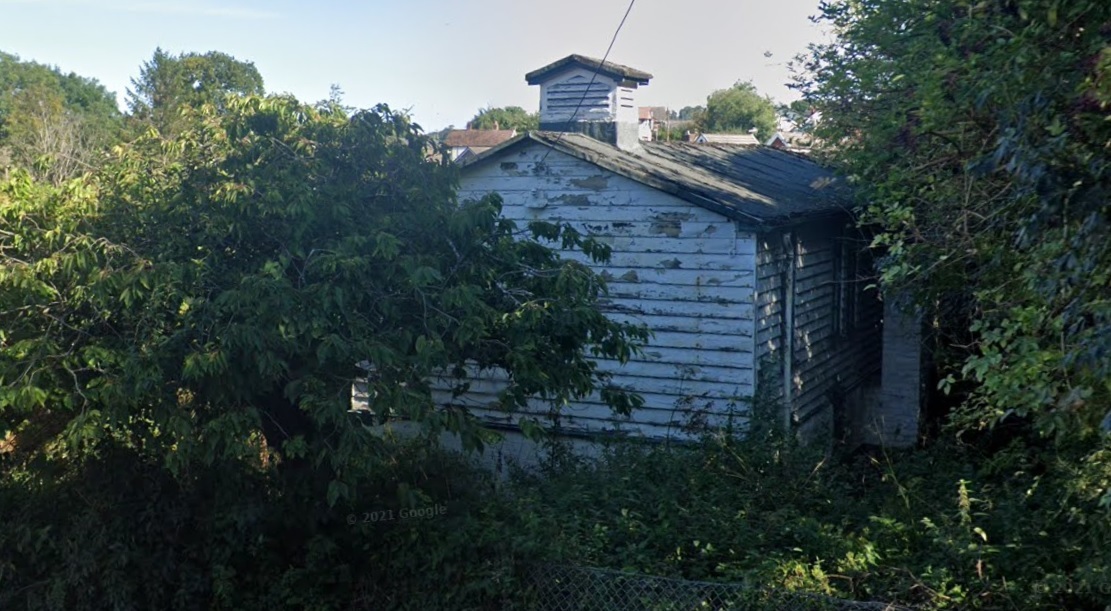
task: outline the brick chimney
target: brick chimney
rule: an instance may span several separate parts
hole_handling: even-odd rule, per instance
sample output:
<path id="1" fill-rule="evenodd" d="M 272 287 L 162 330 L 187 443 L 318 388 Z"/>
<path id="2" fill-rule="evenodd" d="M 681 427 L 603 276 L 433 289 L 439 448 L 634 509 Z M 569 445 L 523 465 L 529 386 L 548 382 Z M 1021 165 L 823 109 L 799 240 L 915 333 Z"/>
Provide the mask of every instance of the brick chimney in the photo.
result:
<path id="1" fill-rule="evenodd" d="M 578 55 L 571 55 L 525 75 L 529 85 L 540 85 L 540 129 L 545 131 L 578 132 L 631 152 L 640 150 L 638 106 L 635 99 L 636 88 L 648 84 L 651 74 L 625 66 Z"/>

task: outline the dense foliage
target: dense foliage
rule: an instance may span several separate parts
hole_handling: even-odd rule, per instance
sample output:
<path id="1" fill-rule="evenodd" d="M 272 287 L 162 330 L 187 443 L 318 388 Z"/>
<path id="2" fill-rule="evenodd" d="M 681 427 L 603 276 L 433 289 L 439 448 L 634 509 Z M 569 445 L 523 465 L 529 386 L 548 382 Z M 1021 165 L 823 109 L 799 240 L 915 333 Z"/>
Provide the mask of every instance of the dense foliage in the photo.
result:
<path id="1" fill-rule="evenodd" d="M 31 61 L 22 61 L 16 56 L 0 52 L 0 170 L 10 164 L 29 169 L 37 178 L 56 184 L 84 172 L 94 164 L 98 153 L 111 144 L 119 131 L 122 117 L 116 105 L 115 96 L 96 81 Z"/>
<path id="2" fill-rule="evenodd" d="M 1102 1 L 1006 0 L 986 2 L 857 0 L 828 2 L 822 12 L 837 34 L 837 42 L 814 49 L 801 84 L 809 101 L 822 111 L 821 137 L 833 144 L 832 159 L 850 175 L 866 204 L 863 221 L 880 227 L 877 245 L 885 250 L 884 282 L 890 289 L 909 288 L 923 305 L 936 313 L 941 363 L 951 382 L 969 381 L 976 389 L 960 417 L 965 426 L 986 427 L 1015 416 L 1030 421 L 1038 431 L 1067 443 L 1098 444 L 1101 422 L 1111 407 L 1111 289 L 1111 240 L 1107 205 L 1111 184 L 1111 124 L 1106 120 L 1111 108 L 1111 4 Z"/>
<path id="3" fill-rule="evenodd" d="M 609 320 L 596 307 L 605 285 L 586 266 L 564 260 L 530 235 L 603 258 L 606 249 L 559 226 L 537 225 L 525 232 L 499 216 L 499 201 L 455 202 L 453 168 L 425 162 L 426 140 L 406 118 L 383 108 L 347 116 L 335 107 L 313 108 L 283 97 L 249 97 L 182 111 L 188 127 L 172 137 L 152 131 L 125 147 L 95 176 L 51 188 L 17 171 L 0 188 L 0 428 L 8 510 L 16 512 L 6 548 L 22 559 L 0 561 L 0 578 L 27 571 L 54 589 L 50 599 L 66 609 L 78 604 L 146 607 L 178 596 L 236 609 L 241 580 L 278 576 L 262 566 L 249 576 L 230 554 L 270 553 L 275 563 L 337 546 L 336 505 L 355 503 L 385 462 L 382 440 L 368 426 L 387 416 L 404 416 L 421 425 L 430 438 L 444 429 L 458 434 L 467 447 L 481 446 L 485 435 L 462 410 L 438 409 L 429 394 L 433 379 L 462 390 L 469 367 L 498 367 L 509 375 L 501 407 L 511 411 L 532 395 L 547 396 L 555 405 L 598 389 L 619 410 L 636 405 L 632 397 L 606 388 L 607 378 L 588 357 L 627 358 L 644 332 Z M 115 565 L 92 560 L 62 577 L 72 561 L 48 532 L 58 528 L 93 553 L 108 553 L 96 542 L 119 540 L 133 520 L 154 530 L 129 534 Z M 123 496 L 161 516 L 123 514 L 103 522 Z M 368 409 L 351 412 L 351 383 L 366 379 Z M 88 485 L 107 487 L 84 515 L 81 503 Z M 388 485 L 405 503 L 420 500 L 402 480 Z M 58 512 L 20 513 L 26 502 L 58 507 Z M 133 563 L 148 563 L 161 547 L 167 557 L 136 574 Z M 168 577 L 194 565 L 189 584 Z M 280 514 L 258 508 L 268 499 L 279 499 Z M 67 562 L 39 564 L 55 552 Z M 190 548 L 193 529 L 208 533 Z M 36 586 L 17 580 L 0 588 Z"/>
<path id="4" fill-rule="evenodd" d="M 490 130 L 494 129 L 513 130 L 520 132 L 530 131 L 539 129 L 539 114 L 535 112 L 530 113 L 521 107 L 514 106 L 506 107 L 489 107 L 481 109 L 475 115 L 467 124 L 468 129 Z"/>
<path id="5" fill-rule="evenodd" d="M 194 470 L 189 480 L 171 477 L 162 467 L 125 448 L 104 449 L 98 460 L 70 466 L 47 481 L 18 468 L 0 486 L 0 520 L 17 526 L 0 532 L 0 606 L 33 609 L 178 608 L 253 609 L 534 609 L 534 569 L 547 564 L 603 567 L 690 580 L 748 584 L 771 603 L 743 607 L 756 610 L 798 608 L 798 600 L 778 593 L 803 592 L 839 610 L 838 599 L 895 602 L 923 609 L 1102 609 L 1111 592 L 1111 528 L 1106 522 L 1081 523 L 1056 502 L 1061 489 L 1077 492 L 1111 477 L 1107 462 L 1083 470 L 1019 443 L 1000 449 L 947 443 L 907 454 L 864 453 L 838 460 L 781 442 L 716 440 L 697 447 L 614 446 L 596 464 L 558 450 L 539 473 L 518 473 L 507 485 L 420 445 L 383 442 L 385 452 L 359 484 L 357 504 L 340 503 L 310 530 L 299 502 L 274 490 L 266 469 L 228 460 Z M 441 512 L 401 519 L 405 507 L 441 507 Z M 397 492 L 399 481 L 421 491 L 409 504 Z M 584 580 L 566 588 L 588 594 L 592 584 Z"/>
<path id="6" fill-rule="evenodd" d="M 701 131 L 710 133 L 747 132 L 755 129 L 755 135 L 762 141 L 771 137 L 776 132 L 776 108 L 770 98 L 760 95 L 751 82 L 740 81 L 730 88 L 715 91 L 708 96 L 705 110 L 697 115 L 697 124 Z"/>
<path id="7" fill-rule="evenodd" d="M 198 108 L 208 103 L 221 109 L 227 95 L 260 95 L 264 93 L 263 78 L 252 62 L 239 60 L 227 54 L 215 51 L 202 54 L 193 52 L 184 53 L 174 56 L 158 47 L 149 61 L 143 63 L 138 77 L 133 79 L 127 94 L 127 104 L 132 118 L 146 125 L 151 125 L 166 133 L 173 133 L 184 128 L 180 112 L 184 107 Z"/>
<path id="8" fill-rule="evenodd" d="M 973 3 L 960 0 L 835 0 L 822 4 L 822 18 L 834 28 L 834 43 L 813 47 L 797 84 L 821 115 L 818 133 L 828 145 L 825 154 L 849 176 L 861 197 L 862 222 L 876 227 L 884 293 L 907 292 L 931 322 L 933 355 L 940 370 L 940 387 L 958 408 L 942 423 L 965 440 L 985 435 L 994 442 L 986 458 L 968 465 L 969 472 L 1010 479 L 969 495 L 984 505 L 984 517 L 1005 515 L 1005 521 L 982 537 L 995 556 L 977 566 L 977 580 L 987 580 L 992 566 L 1023 594 L 1009 603 L 997 593 L 986 599 L 995 606 L 1085 608 L 1107 601 L 1105 541 L 1111 525 L 1111 283 L 1111 228 L 1108 210 L 1111 176 L 1111 5 L 1101 0 L 1002 0 Z M 954 575 L 953 582 L 969 593 L 976 581 Z M 945 470 L 951 480 L 957 477 L 956 465 Z M 1075 599 L 1077 583 L 1088 593 Z"/>
<path id="9" fill-rule="evenodd" d="M 428 387 L 434 375 L 460 385 L 468 366 L 503 368 L 511 381 L 503 396 L 506 410 L 521 405 L 527 396 L 544 395 L 556 402 L 589 393 L 608 379 L 587 356 L 627 357 L 640 330 L 610 321 L 594 306 L 605 287 L 586 267 L 563 260 L 501 218 L 496 198 L 457 206 L 451 168 L 424 162 L 425 141 L 406 119 L 383 108 L 349 117 L 338 111 L 313 109 L 286 98 L 229 99 L 223 112 L 208 105 L 191 117 L 194 127 L 169 140 L 154 132 L 127 147 L 92 182 L 76 182 L 58 190 L 43 188 L 18 175 L 0 190 L 0 249 L 5 264 L 0 279 L 0 381 L 4 430 L 15 433 L 44 419 L 58 420 L 68 445 L 83 449 L 116 434 L 160 457 L 177 473 L 195 462 L 242 456 L 253 433 L 261 431 L 270 450 L 327 470 L 313 477 L 332 481 L 328 498 L 341 495 L 372 440 L 349 412 L 351 383 L 366 372 L 357 363 L 369 361 L 369 406 L 375 417 L 400 414 L 427 425 L 432 433 L 447 428 L 477 446 L 479 433 L 462 412 L 434 410 Z M 536 234 L 601 258 L 604 248 L 557 226 L 535 226 Z M 630 406 L 630 398 L 614 391 L 606 395 L 619 409 Z"/>
<path id="10" fill-rule="evenodd" d="M 1080 510 L 1058 504 L 1063 490 L 1079 501 L 1085 487 L 1105 485 L 1111 478 L 1111 460 L 1080 467 L 1018 442 L 999 448 L 946 443 L 901 455 L 870 451 L 835 459 L 819 451 L 763 439 L 746 441 L 712 440 L 697 448 L 615 446 L 600 463 L 565 458 L 552 463 L 546 477 L 530 480 L 519 496 L 537 533 L 558 532 L 551 546 L 563 561 L 701 581 L 719 581 L 847 599 L 912 605 L 920 609 L 1102 609 L 1111 596 L 1111 522 L 1075 520 Z"/>
<path id="11" fill-rule="evenodd" d="M 68 611 L 213 609 L 230 611 L 317 610 L 491 610 L 536 608 L 521 575 L 522 561 L 542 558 L 543 542 L 516 535 L 520 509 L 496 493 L 488 476 L 468 468 L 457 458 L 428 453 L 421 445 L 383 444 L 385 454 L 358 482 L 359 503 L 340 503 L 328 512 L 309 513 L 305 508 L 323 506 L 323 499 L 305 499 L 276 488 L 269 470 L 239 461 L 220 461 L 193 469 L 189 478 L 174 478 L 162 465 L 134 449 L 103 446 L 94 461 L 56 463 L 49 476 L 8 465 L 0 487 L 0 608 Z M 408 503 L 398 493 L 399 481 L 421 493 Z"/>
<path id="12" fill-rule="evenodd" d="M 698 106 L 686 106 L 677 111 L 672 111 L 673 119 L 696 121 L 705 111 L 705 107 L 700 105 Z"/>

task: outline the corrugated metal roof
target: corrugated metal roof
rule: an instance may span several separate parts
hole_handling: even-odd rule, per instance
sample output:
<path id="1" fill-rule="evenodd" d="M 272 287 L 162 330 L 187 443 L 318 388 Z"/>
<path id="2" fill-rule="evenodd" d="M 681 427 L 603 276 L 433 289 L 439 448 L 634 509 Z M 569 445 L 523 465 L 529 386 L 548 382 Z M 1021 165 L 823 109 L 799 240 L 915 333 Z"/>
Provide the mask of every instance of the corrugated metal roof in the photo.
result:
<path id="1" fill-rule="evenodd" d="M 788 224 L 805 218 L 847 212 L 848 188 L 827 169 L 803 156 L 762 146 L 699 144 L 683 142 L 642 142 L 640 151 L 634 154 L 579 133 L 530 132 L 484 153 L 464 164 L 464 168 L 477 165 L 530 142 L 544 145 L 737 220 L 759 227 Z"/>
<path id="2" fill-rule="evenodd" d="M 551 74 L 576 65 L 580 66 L 621 81 L 628 86 L 646 85 L 653 76 L 649 73 L 626 66 L 607 61 L 603 63 L 601 60 L 577 54 L 573 54 L 526 74 L 526 81 L 531 85 L 535 85 L 545 80 Z"/>

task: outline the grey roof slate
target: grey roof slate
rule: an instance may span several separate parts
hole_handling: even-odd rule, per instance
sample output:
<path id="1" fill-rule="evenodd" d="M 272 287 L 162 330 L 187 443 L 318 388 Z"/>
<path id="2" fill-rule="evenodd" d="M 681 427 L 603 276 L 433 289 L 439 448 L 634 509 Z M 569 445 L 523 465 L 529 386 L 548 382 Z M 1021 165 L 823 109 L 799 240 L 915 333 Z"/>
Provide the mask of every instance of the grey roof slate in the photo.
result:
<path id="1" fill-rule="evenodd" d="M 572 66 L 578 65 L 623 82 L 627 86 L 647 85 L 653 75 L 649 73 L 626 66 L 585 56 L 577 54 L 572 54 L 536 70 L 530 72 L 525 75 L 526 81 L 531 85 L 539 84 L 552 74 Z"/>
<path id="2" fill-rule="evenodd" d="M 829 170 L 804 156 L 763 146 L 700 144 L 681 142 L 642 142 L 640 152 L 632 153 L 582 134 L 551 132 L 528 132 L 466 161 L 463 171 L 498 157 L 519 146 L 536 142 L 757 228 L 765 228 L 848 212 L 849 194 L 846 185 Z"/>

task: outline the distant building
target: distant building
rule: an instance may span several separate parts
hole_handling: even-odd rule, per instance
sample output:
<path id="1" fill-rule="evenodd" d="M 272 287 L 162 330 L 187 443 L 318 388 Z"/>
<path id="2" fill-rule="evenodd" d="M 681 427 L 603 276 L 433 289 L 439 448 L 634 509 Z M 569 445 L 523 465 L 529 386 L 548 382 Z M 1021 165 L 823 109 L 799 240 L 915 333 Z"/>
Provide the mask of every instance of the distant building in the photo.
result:
<path id="1" fill-rule="evenodd" d="M 444 144 L 450 148 L 450 161 L 461 161 L 468 157 L 476 155 L 511 139 L 517 135 L 516 130 L 452 130 L 444 137 Z"/>
<path id="2" fill-rule="evenodd" d="M 809 154 L 814 139 L 808 134 L 797 132 L 776 132 L 764 145 L 781 150 L 805 154 Z"/>
<path id="3" fill-rule="evenodd" d="M 658 131 L 666 126 L 669 120 L 669 114 L 666 107 L 639 107 L 639 138 L 643 141 L 647 141 L 658 140 Z"/>
<path id="4" fill-rule="evenodd" d="M 781 150 L 787 150 L 789 147 L 789 143 L 786 137 L 780 132 L 776 132 L 764 145 Z"/>
<path id="5" fill-rule="evenodd" d="M 760 141 L 752 134 L 708 134 L 704 133 L 693 137 L 692 142 L 699 144 L 713 144 L 736 145 L 759 145 Z"/>

